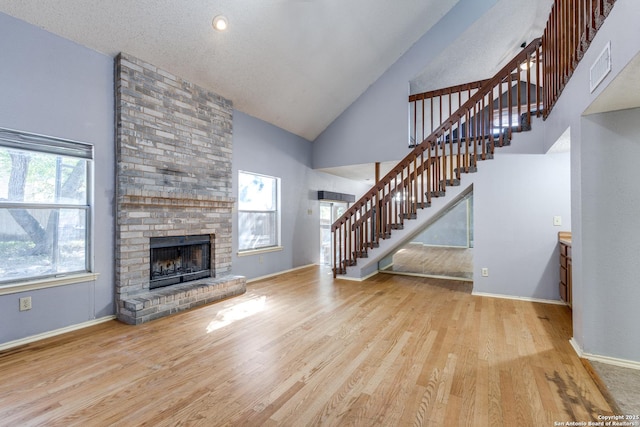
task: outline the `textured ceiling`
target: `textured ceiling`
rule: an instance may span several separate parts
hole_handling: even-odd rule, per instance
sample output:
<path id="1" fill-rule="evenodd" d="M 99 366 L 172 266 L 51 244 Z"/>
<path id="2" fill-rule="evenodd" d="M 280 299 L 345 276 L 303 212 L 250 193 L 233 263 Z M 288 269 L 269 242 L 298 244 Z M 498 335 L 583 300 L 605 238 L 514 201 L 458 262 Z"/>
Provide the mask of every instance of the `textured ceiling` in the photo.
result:
<path id="1" fill-rule="evenodd" d="M 460 0 L 191 0 L 0 0 L 0 11 L 23 20 L 95 50 L 113 56 L 120 52 L 131 54 L 232 100 L 235 108 L 312 141 L 418 39 Z M 229 19 L 229 30 L 223 34 L 211 28 L 212 17 L 222 13 Z"/>
<path id="2" fill-rule="evenodd" d="M 495 6 L 473 24 L 449 46 L 444 53 L 429 63 L 410 83 L 410 93 L 418 93 L 489 78 L 496 74 L 500 69 L 520 51 L 522 43 L 529 43 L 534 39 L 542 36 L 554 0 L 499 0 Z"/>

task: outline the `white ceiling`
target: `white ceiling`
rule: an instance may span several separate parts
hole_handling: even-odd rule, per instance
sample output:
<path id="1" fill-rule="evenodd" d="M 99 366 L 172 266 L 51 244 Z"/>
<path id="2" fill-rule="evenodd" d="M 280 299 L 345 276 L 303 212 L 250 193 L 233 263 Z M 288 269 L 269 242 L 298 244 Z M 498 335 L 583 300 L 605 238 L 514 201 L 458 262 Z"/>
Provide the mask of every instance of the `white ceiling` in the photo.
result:
<path id="1" fill-rule="evenodd" d="M 126 52 L 232 100 L 235 108 L 312 141 L 404 53 L 460 0 L 117 0 L 0 0 L 0 11 L 98 51 L 112 56 Z M 519 45 L 541 35 L 553 0 L 496 0 L 495 6 L 473 24 L 409 82 L 412 93 L 444 87 L 490 77 L 519 51 Z M 359 180 L 373 180 L 374 164 L 325 170 L 332 173 Z M 213 16 L 224 14 L 229 19 L 229 31 L 222 33 L 214 31 L 211 26 Z M 392 165 L 382 164 L 383 176 Z"/>
<path id="2" fill-rule="evenodd" d="M 113 56 L 123 51 L 233 100 L 235 108 L 310 140 L 314 139 L 459 0 L 151 0 L 0 0 L 0 11 L 28 22 L 95 50 Z M 229 30 L 223 33 L 212 30 L 212 18 L 223 13 L 229 20 Z"/>
<path id="3" fill-rule="evenodd" d="M 28 22 L 110 56 L 126 52 L 232 100 L 235 108 L 312 141 L 406 51 L 460 0 L 449 0 L 115 0 L 0 0 L 0 11 Z M 496 5 L 451 45 L 447 52 L 424 69 L 411 83 L 412 91 L 432 89 L 489 77 L 517 51 L 519 44 L 541 34 L 552 0 L 497 0 Z M 229 19 L 229 30 L 223 34 L 211 28 L 212 18 L 222 13 Z"/>

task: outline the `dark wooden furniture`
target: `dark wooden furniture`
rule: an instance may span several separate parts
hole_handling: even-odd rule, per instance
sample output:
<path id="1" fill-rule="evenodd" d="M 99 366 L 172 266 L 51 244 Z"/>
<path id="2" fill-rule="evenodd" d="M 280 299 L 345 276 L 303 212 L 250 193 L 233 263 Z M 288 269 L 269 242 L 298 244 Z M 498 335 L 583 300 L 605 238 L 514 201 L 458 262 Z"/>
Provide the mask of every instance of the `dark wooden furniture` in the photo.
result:
<path id="1" fill-rule="evenodd" d="M 566 302 L 570 308 L 572 305 L 572 269 L 571 246 L 571 232 L 559 232 L 558 235 L 560 264 L 560 273 L 559 290 L 561 299 Z"/>

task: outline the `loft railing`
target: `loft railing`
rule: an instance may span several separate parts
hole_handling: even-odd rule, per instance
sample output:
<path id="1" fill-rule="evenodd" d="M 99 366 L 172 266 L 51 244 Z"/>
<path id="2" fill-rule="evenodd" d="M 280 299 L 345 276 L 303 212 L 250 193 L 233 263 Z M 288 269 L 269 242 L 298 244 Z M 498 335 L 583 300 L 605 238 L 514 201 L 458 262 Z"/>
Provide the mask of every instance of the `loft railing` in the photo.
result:
<path id="1" fill-rule="evenodd" d="M 546 118 L 557 101 L 562 91 L 572 75 L 598 30 L 613 7 L 615 0 L 555 0 L 542 38 L 544 69 L 544 80 L 543 80 L 545 103 L 547 107 L 544 116 Z"/>
<path id="2" fill-rule="evenodd" d="M 350 207 L 332 226 L 334 248 L 333 259 L 334 275 L 346 273 L 346 267 L 355 265 L 357 258 L 366 257 L 369 249 L 378 246 L 380 239 L 388 238 L 392 230 L 402 228 L 406 219 L 415 218 L 418 209 L 430 206 L 432 198 L 444 195 L 446 187 L 458 184 L 461 173 L 474 171 L 478 160 L 492 157 L 495 147 L 509 144 L 512 132 L 521 130 L 528 125 L 532 114 L 540 115 L 542 110 L 541 95 L 541 39 L 536 39 L 524 49 L 491 79 L 487 80 L 473 95 L 435 129 L 370 190 Z"/>
<path id="3" fill-rule="evenodd" d="M 459 108 L 489 80 L 487 79 L 478 81 L 411 95 L 409 97 L 410 135 L 409 146 L 412 148 L 424 140 L 435 128 L 439 126 Z"/>

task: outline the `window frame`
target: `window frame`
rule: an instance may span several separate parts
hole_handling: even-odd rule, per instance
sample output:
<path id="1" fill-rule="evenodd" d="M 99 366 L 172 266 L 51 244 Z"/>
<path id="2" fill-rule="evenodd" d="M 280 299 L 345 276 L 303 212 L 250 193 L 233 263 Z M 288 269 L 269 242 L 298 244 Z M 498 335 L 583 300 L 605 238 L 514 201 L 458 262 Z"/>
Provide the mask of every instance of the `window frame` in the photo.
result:
<path id="1" fill-rule="evenodd" d="M 79 270 L 54 272 L 47 274 L 39 274 L 4 280 L 0 279 L 0 295 L 28 290 L 58 286 L 95 280 L 98 275 L 94 272 L 94 146 L 88 143 L 30 133 L 0 127 L 0 148 L 5 149 L 71 158 L 85 161 L 84 181 L 86 192 L 82 202 L 77 204 L 60 202 L 45 202 L 0 200 L 0 209 L 4 210 L 15 209 L 48 210 L 55 210 L 59 212 L 68 209 L 84 213 L 84 268 Z"/>
<path id="2" fill-rule="evenodd" d="M 237 207 L 238 241 L 238 256 L 242 256 L 275 251 L 282 250 L 281 241 L 281 178 L 275 176 L 243 170 L 238 170 L 238 203 Z M 241 248 L 241 241 L 240 237 L 242 233 L 240 229 L 241 223 L 240 218 L 242 213 L 254 213 L 259 214 L 270 213 L 275 213 L 275 226 L 276 230 L 274 235 L 275 241 L 274 245 L 261 246 L 253 248 Z M 273 188 L 275 192 L 275 208 L 271 210 L 241 209 L 240 192 L 243 190 L 240 183 L 242 174 L 272 179 L 274 184 Z"/>

